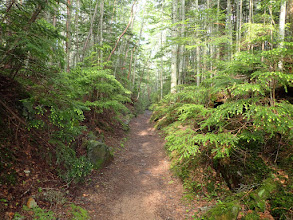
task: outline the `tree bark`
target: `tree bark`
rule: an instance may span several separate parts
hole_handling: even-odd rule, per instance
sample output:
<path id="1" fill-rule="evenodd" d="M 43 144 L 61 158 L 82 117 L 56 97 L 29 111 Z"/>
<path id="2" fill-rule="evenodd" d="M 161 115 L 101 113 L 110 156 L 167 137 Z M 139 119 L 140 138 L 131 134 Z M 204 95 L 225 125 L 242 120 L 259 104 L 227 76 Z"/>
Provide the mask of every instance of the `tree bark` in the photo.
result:
<path id="1" fill-rule="evenodd" d="M 93 24 L 97 13 L 98 7 L 98 1 L 96 1 L 95 9 L 94 10 L 94 14 L 91 19 L 90 29 L 89 30 L 88 35 L 83 47 L 83 58 L 84 58 L 87 48 L 90 38 L 93 32 Z"/>
<path id="2" fill-rule="evenodd" d="M 196 48 L 196 76 L 197 86 L 199 86 L 201 81 L 200 72 L 201 72 L 200 69 L 200 61 L 201 63 L 200 56 L 200 44 L 199 46 L 200 41 L 199 43 L 198 33 L 196 33 L 197 44 L 198 44 Z M 199 11 L 199 7 L 198 0 L 196 0 L 196 9 L 197 13 Z"/>
<path id="3" fill-rule="evenodd" d="M 67 60 L 66 58 L 67 62 L 66 71 L 69 72 L 70 70 L 70 54 L 71 38 L 71 27 L 70 29 L 71 23 L 71 1 L 69 0 L 67 0 L 67 11 L 66 28 L 66 54 Z"/>
<path id="4" fill-rule="evenodd" d="M 142 35 L 144 24 L 144 13 L 143 16 L 141 24 L 139 38 L 135 47 L 137 48 L 137 52 L 135 52 L 134 60 L 133 69 L 132 74 L 133 72 L 132 78 L 132 82 L 133 88 L 135 84 L 136 72 L 137 58 L 140 45 L 140 43 Z"/>
<path id="5" fill-rule="evenodd" d="M 179 48 L 179 67 L 178 84 L 183 84 L 183 75 L 185 63 L 184 50 L 184 45 L 180 45 Z M 185 23 L 184 25 L 185 17 L 185 0 L 181 0 L 181 20 L 182 24 L 181 25 L 180 34 L 181 38 L 184 38 L 185 34 Z"/>
<path id="6" fill-rule="evenodd" d="M 175 93 L 176 91 L 175 87 L 177 86 L 177 71 L 178 67 L 177 60 L 178 51 L 178 47 L 177 43 L 173 43 L 172 49 L 171 68 L 171 93 Z M 178 34 L 177 25 L 175 25 L 177 22 L 177 16 L 178 4 L 178 0 L 173 0 L 172 5 L 172 22 L 173 26 L 172 31 L 172 38 L 175 39 L 177 38 Z"/>
<path id="7" fill-rule="evenodd" d="M 74 64 L 76 65 L 79 61 L 79 55 L 80 57 L 79 50 L 79 33 L 78 26 L 80 6 L 80 0 L 76 0 L 76 6 L 75 19 L 74 24 L 75 22 L 75 51 Z"/>
<path id="8" fill-rule="evenodd" d="M 103 24 L 104 8 L 104 0 L 101 0 L 100 11 L 100 19 L 99 23 L 100 29 L 99 38 L 100 54 L 99 60 L 102 64 L 103 60 L 103 52 L 102 48 L 103 42 Z"/>
<path id="9" fill-rule="evenodd" d="M 284 47 L 285 32 L 286 16 L 286 5 L 287 1 L 283 1 L 281 5 L 280 11 L 279 24 L 279 34 L 280 42 L 279 47 L 282 48 Z M 278 64 L 278 67 L 281 72 L 283 69 L 283 60 L 282 57 Z"/>
<path id="10" fill-rule="evenodd" d="M 131 51 L 131 55 L 129 65 L 129 71 L 127 77 L 128 81 L 130 78 L 131 73 L 132 69 L 132 66 L 133 54 L 135 51 L 135 46 Z"/>
<path id="11" fill-rule="evenodd" d="M 233 43 L 232 32 L 232 18 L 231 20 L 232 15 L 232 11 L 231 0 L 227 0 L 227 21 L 226 25 L 228 37 L 229 42 L 228 45 L 228 61 L 231 61 L 232 59 L 232 47 Z"/>

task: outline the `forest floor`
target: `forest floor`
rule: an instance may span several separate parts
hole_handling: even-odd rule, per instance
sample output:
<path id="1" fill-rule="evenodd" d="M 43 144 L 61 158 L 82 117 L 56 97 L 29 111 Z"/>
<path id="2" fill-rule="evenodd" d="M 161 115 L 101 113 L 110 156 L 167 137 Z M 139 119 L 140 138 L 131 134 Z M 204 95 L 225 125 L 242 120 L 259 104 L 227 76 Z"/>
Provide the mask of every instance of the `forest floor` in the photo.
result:
<path id="1" fill-rule="evenodd" d="M 145 113 L 133 119 L 130 123 L 130 129 L 127 140 L 123 149 L 115 153 L 115 158 L 113 162 L 102 170 L 91 177 L 91 181 L 84 185 L 75 198 L 75 203 L 84 207 L 88 210 L 92 219 L 113 220 L 117 219 L 122 220 L 132 220 L 190 219 L 200 208 L 208 205 L 206 201 L 196 205 L 192 202 L 188 202 L 183 199 L 184 192 L 182 183 L 178 178 L 173 176 L 170 170 L 170 162 L 165 150 L 163 138 L 160 137 L 157 132 L 149 122 L 151 111 L 146 111 Z"/>

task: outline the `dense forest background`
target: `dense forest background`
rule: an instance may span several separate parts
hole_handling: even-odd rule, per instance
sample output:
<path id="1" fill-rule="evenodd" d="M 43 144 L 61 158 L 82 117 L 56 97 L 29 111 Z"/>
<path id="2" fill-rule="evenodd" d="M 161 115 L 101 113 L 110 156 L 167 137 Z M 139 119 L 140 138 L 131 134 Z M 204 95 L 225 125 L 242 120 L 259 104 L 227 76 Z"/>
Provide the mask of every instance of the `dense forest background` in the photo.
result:
<path id="1" fill-rule="evenodd" d="M 2 189 L 0 193 L 0 212 L 7 216 L 22 208 L 23 202 L 31 192 L 45 187 L 46 183 L 39 183 L 44 179 L 58 179 L 67 188 L 84 180 L 86 176 L 109 160 L 94 162 L 88 157 L 93 141 L 106 144 L 109 136 L 127 130 L 129 120 L 149 107 L 153 110 L 153 119 L 166 138 L 166 147 L 173 162 L 173 170 L 183 181 L 186 189 L 192 197 L 200 193 L 208 198 L 221 200 L 218 206 L 208 212 L 203 219 L 214 219 L 226 210 L 241 210 L 242 219 L 292 219 L 292 168 L 293 108 L 292 41 L 293 21 L 292 2 L 283 0 L 206 0 L 163 0 L 141 1 L 112 0 L 6 0 L 0 2 L 0 159 L 0 184 Z M 113 152 L 108 147 L 106 153 L 111 159 Z"/>

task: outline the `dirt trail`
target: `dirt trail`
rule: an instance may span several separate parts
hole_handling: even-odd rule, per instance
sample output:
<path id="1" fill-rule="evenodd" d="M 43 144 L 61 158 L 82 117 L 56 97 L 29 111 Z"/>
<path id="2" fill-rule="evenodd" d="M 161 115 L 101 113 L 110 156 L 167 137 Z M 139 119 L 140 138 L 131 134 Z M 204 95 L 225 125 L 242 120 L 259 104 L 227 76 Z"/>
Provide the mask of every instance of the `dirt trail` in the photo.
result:
<path id="1" fill-rule="evenodd" d="M 173 176 L 169 170 L 170 164 L 165 152 L 163 139 L 159 137 L 157 133 L 148 122 L 151 112 L 147 111 L 144 114 L 139 116 L 131 121 L 128 140 L 125 144 L 125 148 L 115 156 L 115 160 L 98 175 L 93 178 L 91 184 L 86 187 L 80 194 L 76 202 L 85 205 L 90 212 L 92 219 L 107 220 L 133 220 L 192 219 L 192 209 L 182 202 L 183 188 L 179 180 Z"/>

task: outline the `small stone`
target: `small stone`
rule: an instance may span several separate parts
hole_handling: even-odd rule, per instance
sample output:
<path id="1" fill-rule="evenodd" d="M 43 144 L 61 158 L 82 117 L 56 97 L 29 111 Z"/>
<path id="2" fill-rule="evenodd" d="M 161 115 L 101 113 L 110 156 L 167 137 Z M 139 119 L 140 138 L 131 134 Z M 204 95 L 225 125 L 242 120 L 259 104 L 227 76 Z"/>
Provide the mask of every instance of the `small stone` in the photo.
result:
<path id="1" fill-rule="evenodd" d="M 35 198 L 30 197 L 27 202 L 27 207 L 31 209 L 32 208 L 34 208 L 38 206 L 35 200 L 33 199 Z"/>
<path id="2" fill-rule="evenodd" d="M 25 169 L 24 172 L 26 176 L 30 176 L 29 175 L 31 171 L 29 169 Z"/>

